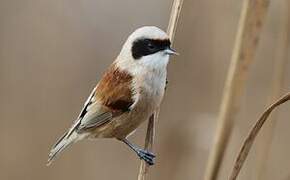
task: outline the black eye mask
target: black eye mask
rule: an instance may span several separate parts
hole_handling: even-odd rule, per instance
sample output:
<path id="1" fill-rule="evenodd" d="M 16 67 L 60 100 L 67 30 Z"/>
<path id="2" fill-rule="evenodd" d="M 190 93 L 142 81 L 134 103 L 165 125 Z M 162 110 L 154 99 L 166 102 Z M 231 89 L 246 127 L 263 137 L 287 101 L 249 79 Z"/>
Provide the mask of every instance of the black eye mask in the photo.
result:
<path id="1" fill-rule="evenodd" d="M 144 56 L 150 55 L 166 49 L 169 48 L 171 43 L 169 39 L 159 40 L 161 39 L 140 39 L 133 42 L 132 51 L 132 55 L 135 60 L 139 59 Z"/>

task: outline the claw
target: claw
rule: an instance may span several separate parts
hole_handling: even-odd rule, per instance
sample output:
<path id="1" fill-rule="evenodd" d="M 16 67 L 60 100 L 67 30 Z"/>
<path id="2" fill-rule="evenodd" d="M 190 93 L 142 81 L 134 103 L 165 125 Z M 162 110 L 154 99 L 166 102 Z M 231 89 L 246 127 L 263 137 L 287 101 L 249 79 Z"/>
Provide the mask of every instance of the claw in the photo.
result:
<path id="1" fill-rule="evenodd" d="M 141 149 L 137 147 L 132 144 L 126 139 L 122 139 L 122 143 L 123 142 L 127 145 L 137 154 L 139 158 L 144 160 L 148 165 L 154 165 L 154 158 L 156 157 L 153 153 L 146 150 Z"/>
<path id="2" fill-rule="evenodd" d="M 154 165 L 154 159 L 156 156 L 152 153 L 148 151 L 140 149 L 140 150 L 137 151 L 137 155 L 147 163 L 150 165 Z"/>

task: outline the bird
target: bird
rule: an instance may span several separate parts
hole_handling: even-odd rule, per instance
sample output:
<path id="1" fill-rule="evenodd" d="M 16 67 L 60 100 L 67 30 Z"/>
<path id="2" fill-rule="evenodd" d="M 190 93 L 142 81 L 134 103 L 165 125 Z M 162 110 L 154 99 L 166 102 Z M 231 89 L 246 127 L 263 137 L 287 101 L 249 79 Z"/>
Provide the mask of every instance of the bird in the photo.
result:
<path id="1" fill-rule="evenodd" d="M 138 147 L 131 143 L 127 138 L 134 133 L 138 126 L 148 119 L 160 105 L 163 98 L 167 79 L 167 67 L 170 55 L 178 55 L 177 51 L 171 48 L 171 42 L 169 36 L 162 30 L 155 26 L 143 26 L 131 33 L 123 45 L 119 54 L 103 75 L 100 80 L 90 94 L 78 116 L 66 133 L 55 143 L 50 151 L 47 165 L 50 165 L 60 152 L 76 142 L 85 139 L 108 138 L 116 139 L 124 143 L 149 165 L 153 165 L 156 156 L 151 152 Z"/>

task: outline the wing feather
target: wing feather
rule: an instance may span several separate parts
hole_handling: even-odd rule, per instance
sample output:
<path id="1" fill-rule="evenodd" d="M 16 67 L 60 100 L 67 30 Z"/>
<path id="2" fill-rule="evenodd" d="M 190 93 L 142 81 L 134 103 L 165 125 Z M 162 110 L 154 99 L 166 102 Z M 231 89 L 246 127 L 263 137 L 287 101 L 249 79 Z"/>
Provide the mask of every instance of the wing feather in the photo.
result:
<path id="1" fill-rule="evenodd" d="M 75 129 L 82 130 L 97 127 L 107 123 L 111 121 L 113 117 L 115 117 L 129 111 L 130 107 L 133 103 L 133 96 L 131 86 L 132 80 L 132 76 L 128 72 L 122 71 L 113 64 L 104 75 L 101 80 L 91 93 L 78 117 L 77 121 L 69 134 Z"/>

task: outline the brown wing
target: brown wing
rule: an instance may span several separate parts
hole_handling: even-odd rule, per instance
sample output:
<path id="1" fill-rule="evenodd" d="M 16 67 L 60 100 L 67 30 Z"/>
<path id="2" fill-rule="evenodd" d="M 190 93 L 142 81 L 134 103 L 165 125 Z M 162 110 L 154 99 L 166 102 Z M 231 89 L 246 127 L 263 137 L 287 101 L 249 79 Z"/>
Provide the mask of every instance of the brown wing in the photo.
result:
<path id="1" fill-rule="evenodd" d="M 110 121 L 114 117 L 119 115 L 125 112 L 129 111 L 130 106 L 134 103 L 132 96 L 133 96 L 131 86 L 132 80 L 132 76 L 128 72 L 120 70 L 113 64 L 104 75 L 103 77 L 91 94 L 79 116 L 80 122 L 78 129 L 85 129 L 99 126 L 104 124 Z"/>
<path id="2" fill-rule="evenodd" d="M 96 97 L 106 106 L 112 109 L 113 110 L 120 111 L 124 111 L 122 112 L 129 110 L 129 107 L 133 104 L 131 84 L 132 82 L 132 76 L 127 72 L 126 71 L 122 71 L 113 64 L 109 69 L 104 75 L 102 79 L 99 83 L 96 90 Z"/>

